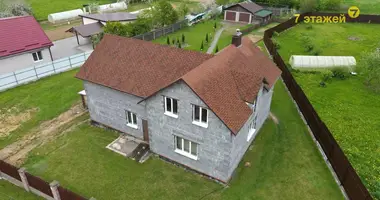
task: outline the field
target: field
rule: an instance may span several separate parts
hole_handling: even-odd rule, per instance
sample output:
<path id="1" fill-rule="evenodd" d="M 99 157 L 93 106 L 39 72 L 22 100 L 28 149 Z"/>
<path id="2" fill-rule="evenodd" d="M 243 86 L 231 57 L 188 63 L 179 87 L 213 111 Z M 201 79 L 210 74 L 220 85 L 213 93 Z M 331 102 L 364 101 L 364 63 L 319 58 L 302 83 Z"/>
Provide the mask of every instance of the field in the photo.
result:
<path id="1" fill-rule="evenodd" d="M 375 14 L 379 15 L 380 13 L 380 0 L 343 0 L 342 10 L 343 12 L 347 12 L 347 9 L 351 6 L 357 6 L 360 10 L 362 14 Z"/>
<path id="2" fill-rule="evenodd" d="M 373 92 L 364 86 L 364 78 L 360 73 L 360 68 L 357 68 L 358 76 L 352 76 L 345 80 L 334 79 L 327 83 L 327 87 L 318 87 L 321 80 L 321 73 L 310 73 L 294 72 L 293 74 L 322 119 L 327 125 L 357 171 L 364 183 L 370 191 L 376 198 L 380 199 L 380 133 L 379 135 L 380 107 L 378 103 L 380 95 Z M 279 51 L 286 63 L 291 55 L 306 55 L 301 38 L 306 35 L 311 39 L 314 49 L 318 49 L 321 55 L 354 56 L 359 64 L 362 53 L 374 50 L 380 46 L 380 38 L 374 34 L 380 27 L 379 25 L 367 24 L 313 24 L 311 29 L 307 29 L 307 25 L 301 24 L 287 31 L 280 34 L 276 39 L 281 46 Z"/>
<path id="3" fill-rule="evenodd" d="M 167 44 L 167 37 L 169 37 L 170 42 L 173 47 L 172 42 L 173 38 L 177 42 L 177 38 L 181 43 L 182 33 L 185 37 L 185 41 L 186 45 L 182 44 L 182 48 L 190 50 L 200 51 L 202 40 L 203 42 L 203 48 L 202 52 L 206 52 L 208 48 L 212 41 L 215 32 L 214 28 L 215 22 L 217 25 L 217 29 L 219 29 L 221 25 L 219 20 L 211 20 L 207 21 L 202 22 L 189 27 L 187 27 L 166 36 L 163 36 L 153 41 L 154 42 L 162 44 Z M 207 44 L 206 39 L 206 34 L 210 35 L 209 36 L 209 41 Z"/>
<path id="4" fill-rule="evenodd" d="M 23 188 L 16 186 L 4 180 L 0 180 L 0 200 L 43 200 L 43 198 L 41 198 L 31 193 L 26 192 Z"/>
<path id="5" fill-rule="evenodd" d="M 48 15 L 52 13 L 60 12 L 69 10 L 78 9 L 82 9 L 84 4 L 88 4 L 92 2 L 97 3 L 100 5 L 115 2 L 111 0 L 97 0 L 93 1 L 83 0 L 57 0 L 53 1 L 49 0 L 26 0 L 26 2 L 30 4 L 32 8 L 34 15 L 38 21 L 43 21 L 47 20 Z"/>

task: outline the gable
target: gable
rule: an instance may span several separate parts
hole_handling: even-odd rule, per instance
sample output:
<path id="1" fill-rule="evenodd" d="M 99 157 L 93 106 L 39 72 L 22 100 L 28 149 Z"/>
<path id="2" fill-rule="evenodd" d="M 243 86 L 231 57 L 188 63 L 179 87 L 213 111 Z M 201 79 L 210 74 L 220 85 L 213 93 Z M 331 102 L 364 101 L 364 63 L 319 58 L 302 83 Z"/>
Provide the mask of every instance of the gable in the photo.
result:
<path id="1" fill-rule="evenodd" d="M 239 4 L 235 4 L 237 5 L 234 5 L 226 9 L 226 10 L 240 12 L 246 12 L 251 13 L 251 12 L 240 5 Z"/>

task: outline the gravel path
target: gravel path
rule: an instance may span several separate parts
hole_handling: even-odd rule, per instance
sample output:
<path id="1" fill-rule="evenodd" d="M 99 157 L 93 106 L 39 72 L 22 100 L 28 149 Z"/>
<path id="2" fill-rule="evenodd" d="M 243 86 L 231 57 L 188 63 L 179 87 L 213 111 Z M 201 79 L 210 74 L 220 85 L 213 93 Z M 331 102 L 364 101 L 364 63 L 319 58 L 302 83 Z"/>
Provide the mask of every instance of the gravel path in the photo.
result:
<path id="1" fill-rule="evenodd" d="M 215 48 L 220 37 L 222 32 L 223 32 L 225 28 L 223 27 L 221 28 L 217 31 L 211 44 L 207 51 L 208 54 L 212 54 L 214 49 L 215 49 Z"/>

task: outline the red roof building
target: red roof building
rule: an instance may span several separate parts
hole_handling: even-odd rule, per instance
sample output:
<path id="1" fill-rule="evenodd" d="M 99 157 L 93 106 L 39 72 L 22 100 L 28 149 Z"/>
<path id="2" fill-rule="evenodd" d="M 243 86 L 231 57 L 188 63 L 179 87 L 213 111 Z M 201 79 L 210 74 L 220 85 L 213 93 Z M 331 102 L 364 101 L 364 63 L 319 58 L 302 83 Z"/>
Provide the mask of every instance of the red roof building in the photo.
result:
<path id="1" fill-rule="evenodd" d="M 54 45 L 53 44 L 33 16 L 23 16 L 19 17 L 15 17 L 5 18 L 0 19 L 0 59 L 6 57 L 21 53 L 39 49 L 48 48 Z"/>

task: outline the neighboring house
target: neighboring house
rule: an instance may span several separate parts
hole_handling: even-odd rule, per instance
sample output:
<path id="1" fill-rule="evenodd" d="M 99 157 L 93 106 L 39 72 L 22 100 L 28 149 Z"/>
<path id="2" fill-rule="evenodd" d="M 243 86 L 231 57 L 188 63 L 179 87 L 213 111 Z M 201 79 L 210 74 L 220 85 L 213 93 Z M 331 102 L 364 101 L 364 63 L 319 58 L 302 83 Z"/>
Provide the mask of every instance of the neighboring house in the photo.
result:
<path id="1" fill-rule="evenodd" d="M 225 8 L 224 15 L 224 19 L 225 21 L 229 21 L 245 23 L 268 23 L 269 21 L 272 17 L 272 12 L 252 2 L 242 2 L 244 3 L 239 3 Z"/>
<path id="2" fill-rule="evenodd" d="M 141 139 L 148 143 L 151 151 L 165 158 L 181 164 L 223 182 L 228 182 L 243 156 L 269 114 L 274 85 L 280 75 L 280 71 L 265 54 L 260 51 L 248 38 L 242 38 L 241 33 L 233 37 L 233 44 L 227 47 L 215 55 L 208 54 L 162 45 L 140 40 L 112 35 L 106 35 L 77 74 L 76 77 L 83 80 L 90 116 L 93 121 L 99 123 Z"/>
<path id="3" fill-rule="evenodd" d="M 22 69 L 28 66 L 53 60 L 50 49 L 53 44 L 33 16 L 22 16 L 18 17 L 0 18 L 0 74 Z"/>
<path id="4" fill-rule="evenodd" d="M 103 32 L 103 26 L 108 22 L 119 22 L 125 24 L 125 23 L 129 23 L 136 20 L 138 15 L 137 13 L 119 12 L 115 12 L 117 13 L 100 13 L 84 15 L 79 15 L 82 19 L 82 25 L 77 26 L 73 27 L 66 31 L 67 32 L 72 32 L 76 34 L 77 40 L 78 45 L 79 45 L 79 41 L 78 34 L 85 38 L 87 38 L 93 35 Z"/>

